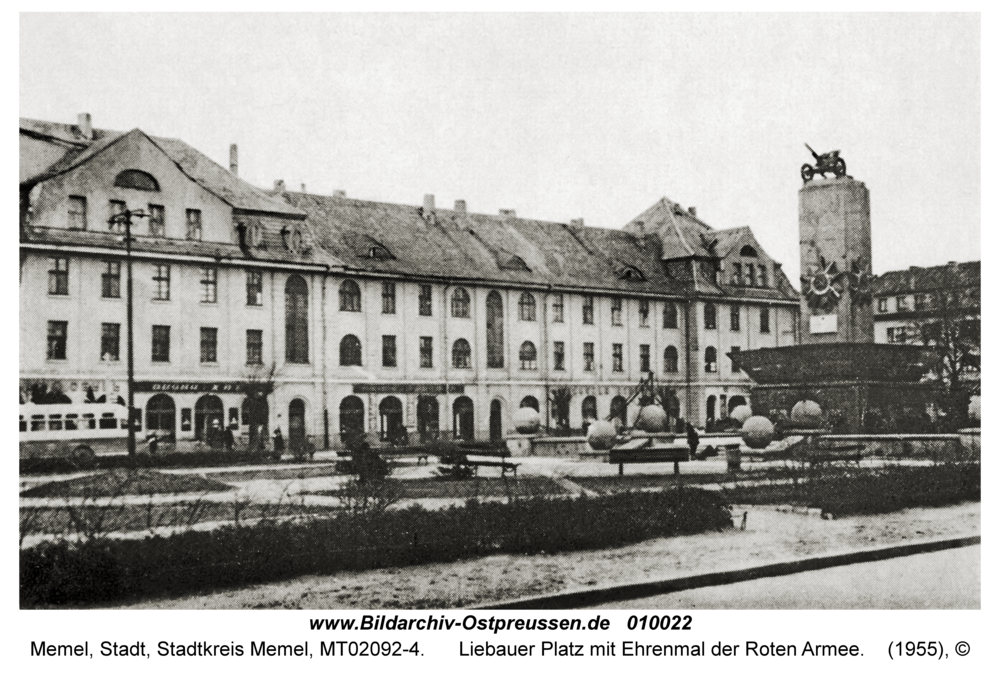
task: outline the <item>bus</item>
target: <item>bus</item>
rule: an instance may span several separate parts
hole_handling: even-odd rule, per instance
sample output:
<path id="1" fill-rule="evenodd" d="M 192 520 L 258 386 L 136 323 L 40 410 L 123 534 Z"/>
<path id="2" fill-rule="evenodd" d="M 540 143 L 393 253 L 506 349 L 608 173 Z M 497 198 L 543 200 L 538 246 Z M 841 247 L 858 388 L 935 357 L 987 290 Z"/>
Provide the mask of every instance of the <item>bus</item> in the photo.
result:
<path id="1" fill-rule="evenodd" d="M 127 454 L 128 428 L 127 409 L 124 405 L 98 403 L 38 405 L 29 403 L 20 405 L 19 435 L 20 459 L 51 457 L 69 458 L 80 464 L 91 464 L 97 455 Z"/>

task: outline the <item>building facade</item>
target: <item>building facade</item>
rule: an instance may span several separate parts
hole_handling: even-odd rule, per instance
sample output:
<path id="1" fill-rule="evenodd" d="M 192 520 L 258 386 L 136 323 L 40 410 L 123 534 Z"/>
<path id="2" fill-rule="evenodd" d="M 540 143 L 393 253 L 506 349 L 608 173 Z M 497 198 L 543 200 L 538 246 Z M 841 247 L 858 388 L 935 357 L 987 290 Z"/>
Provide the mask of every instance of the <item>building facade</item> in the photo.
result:
<path id="1" fill-rule="evenodd" d="M 490 215 L 469 212 L 462 200 L 445 210 L 428 194 L 418 207 L 287 191 L 280 181 L 268 192 L 240 180 L 234 146 L 228 171 L 180 140 L 94 129 L 86 114 L 74 125 L 21 119 L 20 232 L 20 372 L 22 401 L 48 396 L 77 401 L 126 397 L 126 272 L 124 231 L 107 223 L 117 212 L 143 210 L 132 226 L 135 395 L 144 430 L 175 433 L 179 441 L 203 440 L 214 421 L 250 430 L 254 417 L 270 430 L 279 427 L 294 441 L 309 438 L 319 446 L 335 446 L 350 432 L 361 431 L 388 440 L 403 430 L 426 437 L 444 434 L 466 438 L 498 438 L 511 430 L 511 415 L 521 406 L 536 407 L 548 428 L 579 429 L 594 418 L 635 415 L 622 405 L 638 381 L 652 371 L 667 393 L 670 417 L 708 425 L 748 398 L 749 380 L 725 357 L 732 352 L 796 343 L 799 296 L 747 228 L 716 230 L 665 197 L 618 230 L 520 218 L 512 210 Z M 248 400 L 248 382 L 262 385 L 267 397 Z"/>

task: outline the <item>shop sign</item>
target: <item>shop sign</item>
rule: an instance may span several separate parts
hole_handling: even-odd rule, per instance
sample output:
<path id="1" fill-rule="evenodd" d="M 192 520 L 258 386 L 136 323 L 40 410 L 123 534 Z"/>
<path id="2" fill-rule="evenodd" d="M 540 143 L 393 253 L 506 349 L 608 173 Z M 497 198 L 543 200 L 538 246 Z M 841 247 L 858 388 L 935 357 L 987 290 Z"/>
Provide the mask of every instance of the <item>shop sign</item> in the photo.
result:
<path id="1" fill-rule="evenodd" d="M 359 383 L 353 385 L 353 392 L 357 394 L 384 394 L 439 395 L 449 393 L 460 394 L 464 393 L 464 384 L 458 384 L 409 384 L 383 384 Z"/>
<path id="2" fill-rule="evenodd" d="M 243 382 L 169 382 L 147 381 L 135 381 L 135 392 L 140 393 L 207 393 L 211 392 L 222 393 L 242 393 Z"/>

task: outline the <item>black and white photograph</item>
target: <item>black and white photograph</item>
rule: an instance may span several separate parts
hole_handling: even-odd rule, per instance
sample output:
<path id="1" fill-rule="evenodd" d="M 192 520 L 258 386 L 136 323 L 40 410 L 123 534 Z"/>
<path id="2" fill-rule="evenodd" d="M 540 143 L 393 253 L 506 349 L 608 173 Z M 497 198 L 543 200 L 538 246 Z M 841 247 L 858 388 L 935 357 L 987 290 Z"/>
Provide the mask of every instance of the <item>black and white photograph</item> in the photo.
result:
<path id="1" fill-rule="evenodd" d="M 527 619 L 597 611 L 619 630 L 657 630 L 657 644 L 685 644 L 685 617 L 703 631 L 673 657 L 711 657 L 710 609 L 753 610 L 762 622 L 791 610 L 981 610 L 981 16 L 977 13 L 820 13 L 805 14 L 591 13 L 23 13 L 19 15 L 19 616 L 30 610 L 162 610 L 314 610 L 315 620 L 442 621 L 531 609 Z M 525 653 L 504 633 L 455 634 L 438 656 L 572 657 L 571 632 L 523 633 Z M 864 656 L 866 665 L 915 655 L 918 633 L 897 634 L 898 652 L 844 633 L 841 646 L 739 640 L 739 656 Z M 272 646 L 265 623 L 235 640 L 203 634 L 207 655 L 324 656 L 334 632 L 297 635 L 302 645 Z M 104 660 L 104 640 L 60 633 L 19 636 L 32 664 L 58 654 Z M 639 642 L 582 634 L 588 656 L 664 655 Z M 165 633 L 132 638 L 128 655 L 198 655 Z M 957 633 L 931 654 L 967 663 L 989 646 Z M 396 656 L 418 657 L 416 636 L 406 635 Z"/>

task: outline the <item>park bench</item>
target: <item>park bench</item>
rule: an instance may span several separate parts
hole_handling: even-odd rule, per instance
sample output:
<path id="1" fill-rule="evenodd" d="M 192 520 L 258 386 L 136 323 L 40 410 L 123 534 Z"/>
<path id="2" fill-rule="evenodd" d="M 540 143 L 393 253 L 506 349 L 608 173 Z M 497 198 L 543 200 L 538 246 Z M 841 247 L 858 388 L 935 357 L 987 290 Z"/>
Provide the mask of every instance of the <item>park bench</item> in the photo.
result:
<path id="1" fill-rule="evenodd" d="M 657 463 L 670 462 L 674 463 L 674 473 L 679 475 L 679 463 L 689 461 L 689 450 L 688 446 L 678 445 L 654 446 L 652 438 L 637 438 L 618 445 L 609 451 L 608 463 L 617 463 L 619 467 L 619 475 L 623 475 L 623 468 L 625 463 Z"/>
<path id="2" fill-rule="evenodd" d="M 507 461 L 511 453 L 505 448 L 496 449 L 478 445 L 467 447 L 460 446 L 459 451 L 442 457 L 442 462 L 452 464 L 456 466 L 465 466 L 472 469 L 474 475 L 478 478 L 478 468 L 483 467 L 493 467 L 501 469 L 501 477 L 505 477 L 507 472 L 512 472 L 516 478 L 518 468 L 520 464 Z"/>
<path id="3" fill-rule="evenodd" d="M 848 445 L 824 445 L 817 447 L 803 448 L 801 455 L 804 460 L 811 464 L 829 463 L 836 462 L 851 462 L 859 464 L 863 456 L 865 444 L 850 444 Z"/>

